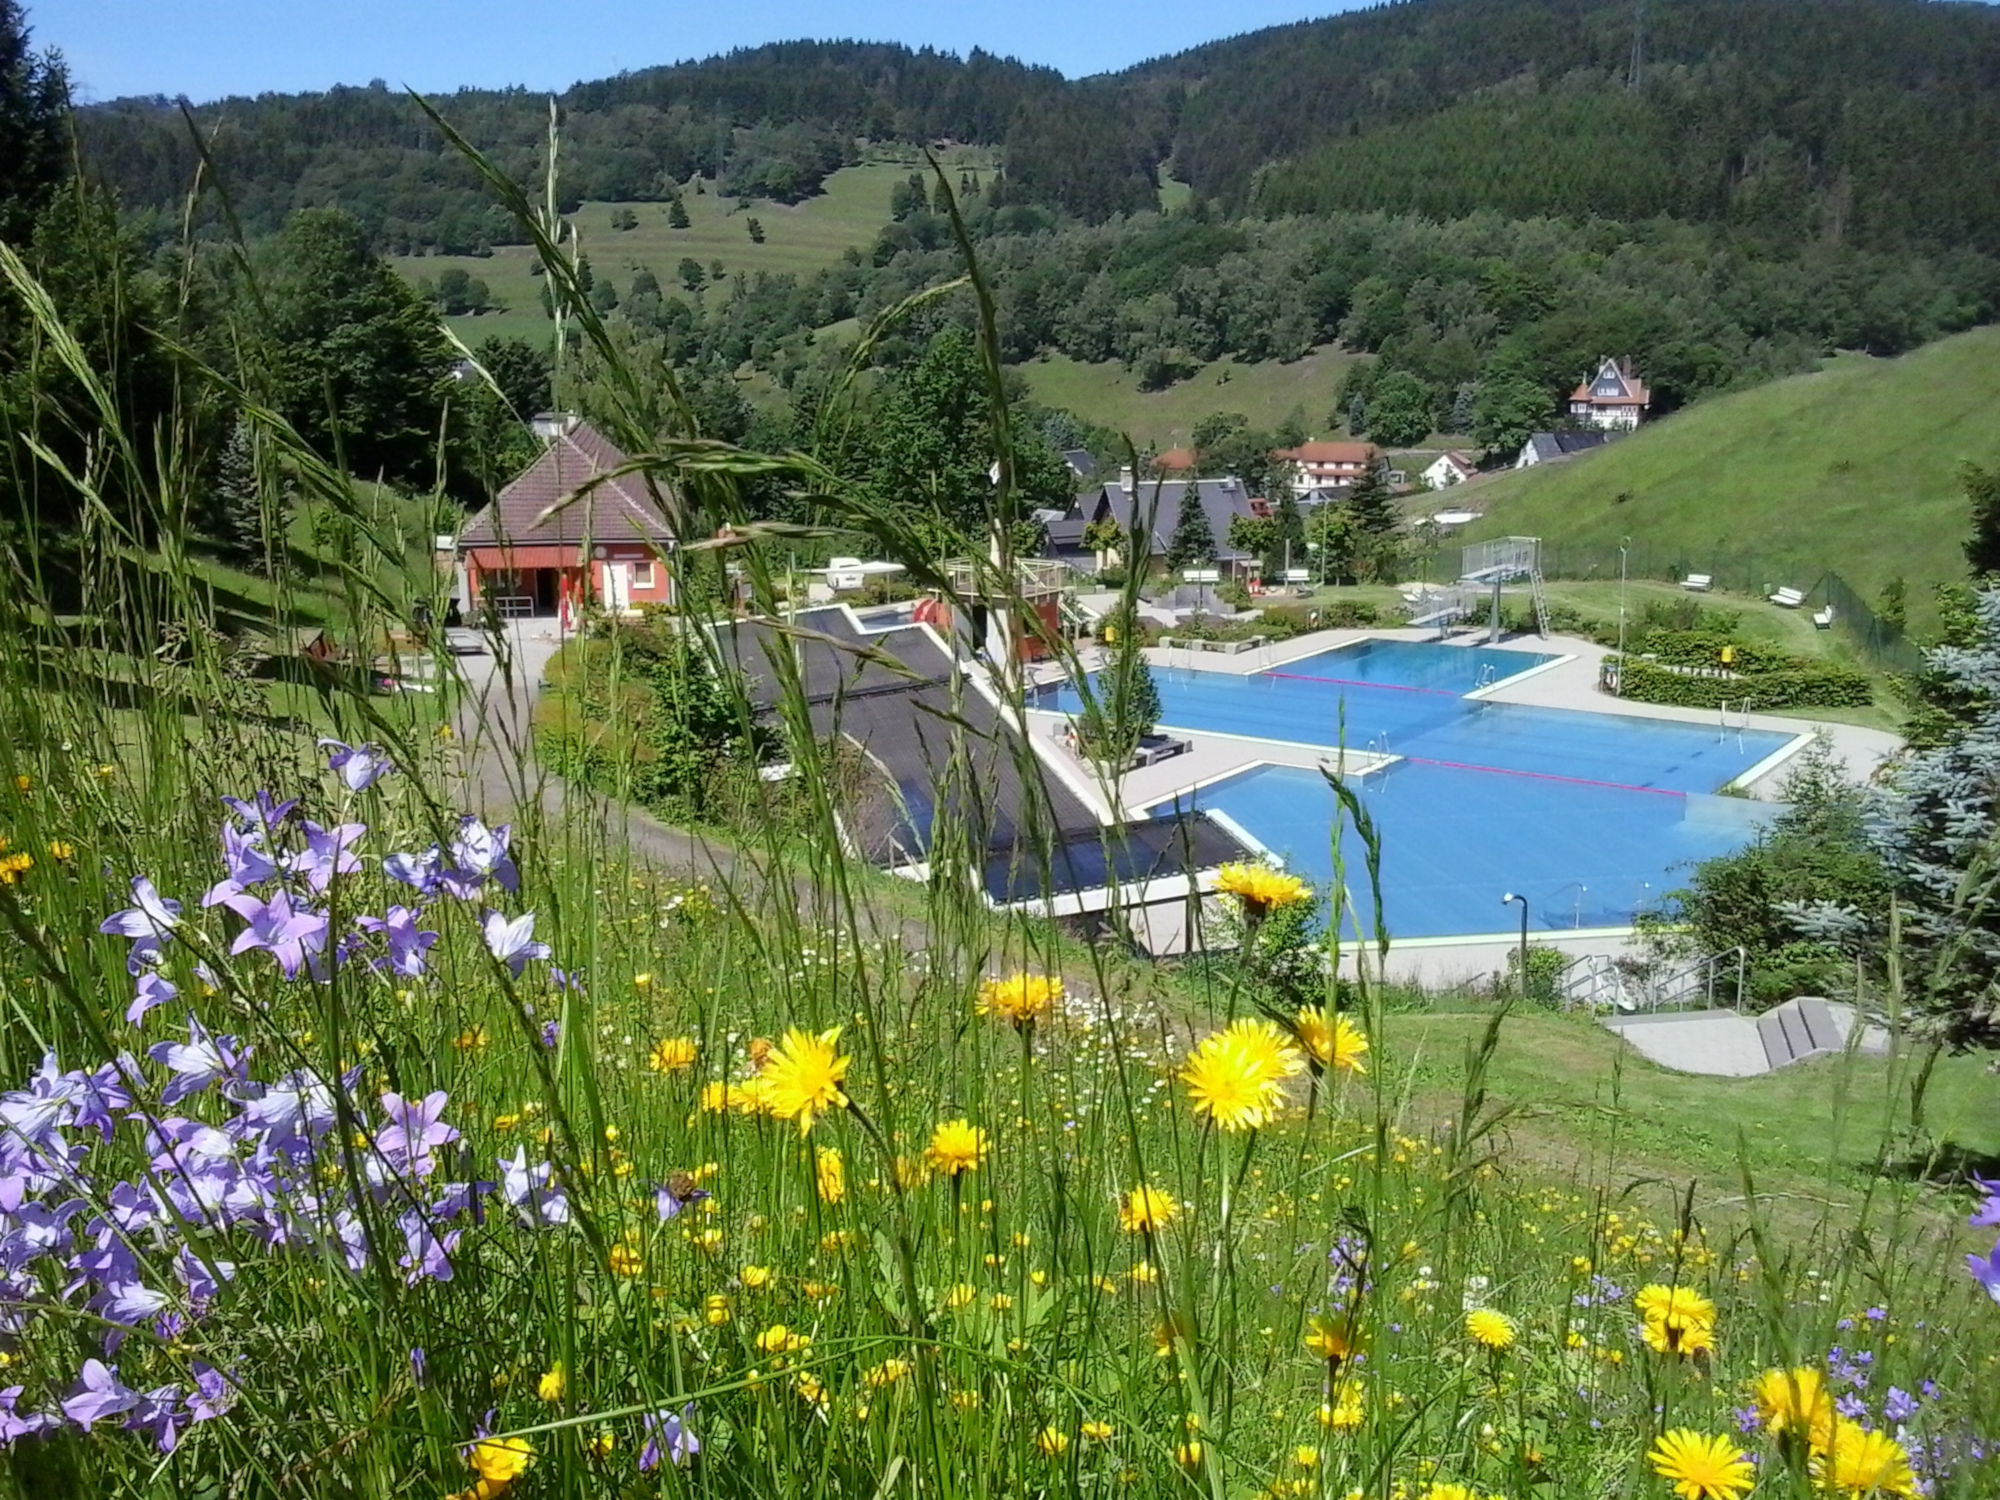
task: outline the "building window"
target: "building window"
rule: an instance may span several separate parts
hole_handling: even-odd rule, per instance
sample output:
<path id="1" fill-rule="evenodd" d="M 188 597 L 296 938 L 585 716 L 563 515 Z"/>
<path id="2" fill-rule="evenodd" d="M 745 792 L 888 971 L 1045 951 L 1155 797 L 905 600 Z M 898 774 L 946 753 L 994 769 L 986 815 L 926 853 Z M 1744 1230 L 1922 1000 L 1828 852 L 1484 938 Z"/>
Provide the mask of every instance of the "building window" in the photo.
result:
<path id="1" fill-rule="evenodd" d="M 632 570 L 632 585 L 635 589 L 650 590 L 654 587 L 654 564 L 650 561 L 634 563 Z"/>

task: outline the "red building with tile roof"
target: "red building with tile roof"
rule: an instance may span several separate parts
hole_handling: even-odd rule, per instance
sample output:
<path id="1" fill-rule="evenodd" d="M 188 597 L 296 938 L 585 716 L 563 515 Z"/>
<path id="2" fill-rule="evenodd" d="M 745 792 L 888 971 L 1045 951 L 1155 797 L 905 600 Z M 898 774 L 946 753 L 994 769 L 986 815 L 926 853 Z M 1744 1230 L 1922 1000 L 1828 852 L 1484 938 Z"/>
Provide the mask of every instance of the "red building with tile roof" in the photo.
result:
<path id="1" fill-rule="evenodd" d="M 587 604 L 625 614 L 644 604 L 671 604 L 672 582 L 664 559 L 675 543 L 674 531 L 644 475 L 618 472 L 629 462 L 625 454 L 589 425 L 569 418 L 560 425 L 539 457 L 466 525 L 457 540 L 471 605 L 477 610 L 490 597 L 502 615 L 562 615 L 566 620 Z"/>

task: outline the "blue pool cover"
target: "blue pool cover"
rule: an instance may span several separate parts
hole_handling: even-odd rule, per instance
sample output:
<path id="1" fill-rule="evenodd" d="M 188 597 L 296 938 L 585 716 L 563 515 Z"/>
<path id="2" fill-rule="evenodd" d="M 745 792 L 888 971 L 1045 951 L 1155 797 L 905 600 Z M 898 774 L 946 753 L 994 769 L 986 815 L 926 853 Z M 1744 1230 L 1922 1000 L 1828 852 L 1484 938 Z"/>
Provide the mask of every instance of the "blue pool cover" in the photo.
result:
<path id="1" fill-rule="evenodd" d="M 1776 808 L 1715 792 L 1794 738 L 1784 733 L 1482 701 L 1463 694 L 1552 659 L 1531 653 L 1372 640 L 1249 675 L 1156 668 L 1164 726 L 1308 745 L 1382 751 L 1402 758 L 1387 770 L 1352 780 L 1383 834 L 1384 905 L 1391 935 L 1405 938 L 1505 931 L 1519 918 L 1499 901 L 1510 890 L 1529 897 L 1531 926 L 1542 929 L 1623 925 L 1685 879 L 1688 864 L 1740 848 Z M 1266 765 L 1201 789 L 1182 804 L 1222 813 L 1298 870 L 1325 884 L 1335 872 L 1330 840 L 1336 802 L 1320 775 L 1310 770 Z M 1366 902 L 1360 843 L 1350 831 L 1344 842 L 1349 889 Z M 1067 686 L 1046 691 L 1037 706 L 1075 713 L 1081 698 Z"/>

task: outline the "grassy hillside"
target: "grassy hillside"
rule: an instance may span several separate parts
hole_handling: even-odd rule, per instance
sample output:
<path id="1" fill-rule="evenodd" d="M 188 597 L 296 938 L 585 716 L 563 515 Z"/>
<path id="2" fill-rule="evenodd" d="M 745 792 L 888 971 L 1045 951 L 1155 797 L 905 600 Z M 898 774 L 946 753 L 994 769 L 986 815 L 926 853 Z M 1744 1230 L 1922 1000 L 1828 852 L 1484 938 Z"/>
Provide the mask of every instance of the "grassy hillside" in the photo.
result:
<path id="1" fill-rule="evenodd" d="M 1871 600 L 1893 576 L 1909 580 L 1914 614 L 1927 608 L 1929 583 L 1963 577 L 1967 508 L 1955 471 L 1961 463 L 2000 464 L 2000 328 L 1987 327 L 1946 339 L 1890 361 L 1843 355 L 1821 371 L 1697 405 L 1588 456 L 1483 482 L 1463 498 L 1488 514 L 1467 533 L 1470 540 L 1509 533 L 1538 535 L 1554 546 L 1610 553 L 1629 536 L 1633 575 L 1663 577 L 1704 570 L 1734 588 L 1809 587 L 1826 571 L 1837 571 Z"/>
<path id="2" fill-rule="evenodd" d="M 1019 366 L 1035 399 L 1129 434 L 1137 446 L 1163 449 L 1188 443 L 1196 422 L 1217 411 L 1242 413 L 1254 427 L 1270 428 L 1295 408 L 1301 409 L 1309 431 L 1323 437 L 1345 371 L 1359 357 L 1324 347 L 1295 363 L 1240 364 L 1230 357 L 1213 362 L 1191 378 L 1162 391 L 1141 391 L 1135 374 L 1114 360 L 1090 365 L 1056 354 Z"/>
<path id="3" fill-rule="evenodd" d="M 708 184 L 706 193 L 683 195 L 692 225 L 683 231 L 669 228 L 667 203 L 586 203 L 572 217 L 596 277 L 610 279 L 623 296 L 640 266 L 650 267 L 665 291 L 677 292 L 679 260 L 691 256 L 705 268 L 720 260 L 730 277 L 767 273 L 806 275 L 837 262 L 846 249 L 866 249 L 890 217 L 890 191 L 915 168 L 912 162 L 878 161 L 842 169 L 827 178 L 826 192 L 793 206 L 755 199 L 746 210 Z M 455 265 L 486 281 L 505 311 L 448 320 L 460 337 L 473 344 L 493 334 L 534 339 L 546 338 L 550 326 L 540 310 L 538 280 L 530 272 L 535 253 L 527 246 L 502 246 L 489 257 L 451 256 L 399 257 L 391 263 L 409 279 L 435 278 L 440 270 Z M 615 210 L 628 207 L 638 218 L 638 228 L 621 232 L 610 225 Z M 745 222 L 754 216 L 761 222 L 767 238 L 762 245 L 751 242 Z M 967 162 L 983 169 L 990 164 L 980 156 Z M 727 282 L 706 295 L 727 294 Z"/>

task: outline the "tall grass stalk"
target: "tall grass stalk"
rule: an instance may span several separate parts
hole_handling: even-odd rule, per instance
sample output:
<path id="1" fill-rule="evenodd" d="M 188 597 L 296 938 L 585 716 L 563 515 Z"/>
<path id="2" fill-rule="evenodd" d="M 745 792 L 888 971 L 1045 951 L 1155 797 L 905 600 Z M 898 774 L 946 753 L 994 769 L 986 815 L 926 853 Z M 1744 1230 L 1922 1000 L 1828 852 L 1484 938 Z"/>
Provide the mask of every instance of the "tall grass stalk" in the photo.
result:
<path id="1" fill-rule="evenodd" d="M 1688 1180 L 1640 1181 L 1625 1167 L 1614 1078 L 1606 1124 L 1567 1121 L 1582 1148 L 1566 1163 L 1519 1150 L 1490 1072 L 1511 1020 L 1501 1006 L 1471 1044 L 1456 1106 L 1434 1109 L 1389 1023 L 1381 839 L 1347 783 L 1330 778 L 1325 814 L 1365 849 L 1364 911 L 1335 838 L 1322 997 L 1368 1038 L 1365 1075 L 1330 1068 L 1257 1131 L 1198 1117 L 1178 1073 L 1197 1038 L 1272 1001 L 1249 964 L 1221 959 L 1176 975 L 981 894 L 996 821 L 989 771 L 1003 757 L 1031 794 L 1009 852 L 1050 887 L 1058 835 L 1019 674 L 964 672 L 943 712 L 925 882 L 891 881 L 843 852 L 852 778 L 789 649 L 767 662 L 794 793 L 786 809 L 687 840 L 624 803 L 631 766 L 593 792 L 537 763 L 528 675 L 506 628 L 489 630 L 490 666 L 472 669 L 409 628 L 416 600 L 445 611 L 426 546 L 438 497 L 387 497 L 312 451 L 253 388 L 204 372 L 257 430 L 266 482 L 343 521 L 338 551 L 282 538 L 267 598 L 229 598 L 190 524 L 195 459 L 179 426 L 142 442 L 20 261 L 0 246 L 0 274 L 91 405 L 93 467 L 64 474 L 86 515 L 84 612 L 59 613 L 36 534 L 12 551 L 0 615 L 0 831 L 34 862 L 0 890 L 0 1069 L 9 1088 L 5 1261 L 0 1356 L 16 1413 L 62 1412 L 94 1359 L 139 1397 L 172 1388 L 176 1445 L 163 1453 L 157 1401 L 18 1438 L 0 1461 L 0 1494 L 24 1500 L 112 1496 L 876 1496 L 1158 1495 L 1615 1497 L 1666 1494 L 1645 1453 L 1669 1424 L 1735 1437 L 1759 1458 L 1758 1495 L 1824 1494 L 1804 1445 L 1738 1429 L 1746 1382 L 1769 1366 L 1818 1366 L 1866 1422 L 1901 1434 L 1938 1497 L 1993 1494 L 1995 1317 L 1959 1269 L 1949 1223 L 1921 1188 L 1887 1179 L 1779 1221 L 1745 1167 L 1740 1203 L 1718 1209 Z M 596 360 L 607 425 L 680 533 L 660 560 L 694 602 L 704 573 L 733 562 L 781 640 L 824 645 L 779 589 L 789 540 L 858 532 L 925 588 L 952 588 L 910 516 L 814 452 L 755 453 L 704 437 L 674 369 L 638 361 L 583 297 L 552 186 L 538 203 L 453 135 L 542 259 L 559 313 Z M 321 829 L 357 822 L 356 863 L 315 884 L 302 860 L 263 881 L 326 913 L 332 940 L 407 904 L 438 934 L 417 971 L 377 967 L 382 938 L 288 980 L 225 905 L 210 906 L 224 802 L 291 796 Z M 977 590 L 1028 619 L 1005 526 L 1017 504 L 993 305 L 955 210 L 966 277 L 919 300 L 969 299 L 989 373 L 994 545 L 973 557 Z M 34 1089 L 126 1056 L 132 1100 L 102 1137 L 65 1105 L 62 1160 L 29 1157 Z M 381 861 L 436 845 L 464 869 L 467 811 L 510 825 L 519 879 L 417 894 Z M 133 1021 L 129 938 L 99 933 L 142 876 L 184 905 L 156 964 L 179 994 Z M 281 1190 L 257 1185 L 277 1146 L 247 1120 L 286 1076 L 323 1085 L 328 1114 Z M 345 661 L 271 682 L 247 671 L 247 614 L 271 637 L 303 617 L 326 620 Z M 1632 1302 L 1649 1282 L 1698 1291 L 1716 1304 L 1712 1350 L 1650 1348 Z M 813 1037 L 849 1061 L 804 1133 L 764 1095 Z M 978 1013 L 982 985 L 1014 974 L 1061 979 L 1062 1000 L 1030 1027 Z M 206 1090 L 167 1098 L 191 1021 L 234 1042 Z M 779 527 L 747 513 L 743 484 L 776 477 L 817 506 L 815 527 Z M 438 1094 L 444 1126 L 421 1171 L 382 1098 Z M 395 772 L 354 790 L 326 770 L 318 738 L 381 745 Z M 914 299 L 865 333 L 821 430 L 860 421 L 869 351 Z M 550 952 L 514 967 L 491 946 L 490 918 L 527 916 Z M 376 697 L 366 669 L 386 653 L 439 692 Z M 681 624 L 721 671 L 722 606 L 688 605 Z M 985 1134 L 973 1160 L 931 1150 L 936 1126 L 963 1118 Z M 101 498 L 112 468 L 151 507 L 134 531 Z M 18 1209 L 26 1200 L 79 1204 L 33 1240 Z M 474 1473 L 516 1439 L 533 1455 L 522 1473 Z M 1501 1348 L 1472 1340 L 1475 1311 L 1510 1319 Z M 158 1295 L 143 1313 L 97 1294 L 114 1281 Z M 1007 735 L 981 734 L 971 695 L 997 703 Z M 224 1158 L 239 1198 L 217 1203 L 202 1186 Z M 118 1183 L 143 1183 L 158 1212 L 135 1216 Z M 630 670 L 617 632 L 605 640 L 614 690 Z M 766 718 L 728 676 L 743 729 Z M 269 850 L 301 852 L 292 822 Z"/>

